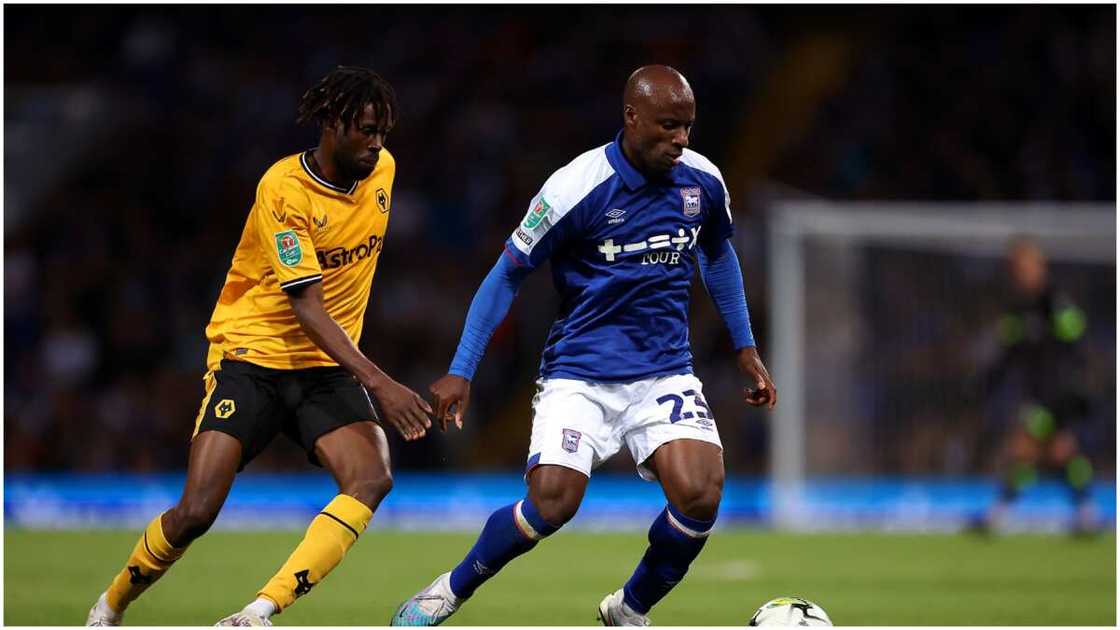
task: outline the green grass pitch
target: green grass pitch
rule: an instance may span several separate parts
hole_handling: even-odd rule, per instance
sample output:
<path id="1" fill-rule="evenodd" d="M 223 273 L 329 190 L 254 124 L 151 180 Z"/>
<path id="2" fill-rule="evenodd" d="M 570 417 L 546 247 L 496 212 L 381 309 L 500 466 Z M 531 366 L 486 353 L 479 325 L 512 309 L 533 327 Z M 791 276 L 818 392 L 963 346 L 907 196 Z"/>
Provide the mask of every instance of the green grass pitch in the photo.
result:
<path id="1" fill-rule="evenodd" d="M 1116 625 L 1116 547 L 1114 534 L 1084 541 L 1060 536 L 1010 536 L 988 540 L 956 535 L 873 534 L 869 533 L 805 535 L 738 530 L 716 532 L 686 578 L 650 615 L 657 625 L 745 625 L 758 604 L 778 595 L 801 595 L 822 605 L 838 625 Z M 622 585 L 645 547 L 644 535 L 562 531 L 513 563 L 481 589 L 447 625 L 595 625 L 595 609 L 602 596 Z M 384 625 L 401 601 L 457 561 L 474 541 L 471 534 L 409 533 L 370 529 L 326 580 L 282 615 L 273 618 L 277 625 Z M 38 532 L 7 529 L 4 550 L 4 623 L 10 625 L 81 625 L 91 604 L 122 564 L 140 532 L 106 531 Z M 300 539 L 301 532 L 212 532 L 195 543 L 184 558 L 127 611 L 127 625 L 209 625 L 247 603 Z"/>

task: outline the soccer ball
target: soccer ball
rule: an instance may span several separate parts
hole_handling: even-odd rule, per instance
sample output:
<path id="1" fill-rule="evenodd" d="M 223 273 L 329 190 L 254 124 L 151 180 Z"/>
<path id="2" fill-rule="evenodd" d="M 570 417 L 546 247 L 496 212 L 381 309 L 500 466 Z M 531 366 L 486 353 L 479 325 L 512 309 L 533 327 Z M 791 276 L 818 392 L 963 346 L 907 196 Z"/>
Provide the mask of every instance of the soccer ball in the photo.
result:
<path id="1" fill-rule="evenodd" d="M 764 604 L 756 611 L 750 621 L 748 626 L 833 626 L 829 617 L 821 607 L 805 599 L 797 597 L 778 597 Z"/>

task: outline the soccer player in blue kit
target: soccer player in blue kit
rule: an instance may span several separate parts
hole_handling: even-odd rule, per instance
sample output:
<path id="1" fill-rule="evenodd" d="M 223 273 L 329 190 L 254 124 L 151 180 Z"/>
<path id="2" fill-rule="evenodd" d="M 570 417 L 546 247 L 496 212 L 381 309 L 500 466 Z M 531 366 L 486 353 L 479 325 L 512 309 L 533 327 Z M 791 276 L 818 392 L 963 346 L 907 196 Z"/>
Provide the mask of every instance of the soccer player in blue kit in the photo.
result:
<path id="1" fill-rule="evenodd" d="M 659 481 L 669 503 L 649 528 L 649 546 L 627 583 L 599 603 L 599 617 L 606 626 L 649 626 L 648 611 L 680 581 L 704 545 L 717 516 L 724 478 L 722 448 L 715 422 L 692 368 L 687 316 L 691 278 L 698 262 L 704 283 L 730 331 L 739 369 L 749 382 L 743 397 L 749 405 L 775 407 L 777 391 L 757 352 L 750 326 L 740 266 L 731 242 L 732 224 L 729 196 L 718 167 L 687 147 L 695 115 L 694 97 L 686 78 L 668 66 L 645 66 L 632 73 L 624 92 L 624 127 L 613 142 L 582 154 L 549 177 L 474 297 L 450 371 L 430 387 L 436 402 L 435 416 L 444 428 L 452 420 L 460 427 L 469 402 L 470 381 L 491 336 L 508 311 L 520 282 L 537 266 L 551 259 L 554 282 L 563 299 L 542 355 L 526 474 L 528 496 L 493 512 L 464 561 L 401 605 L 390 622 L 396 626 L 437 626 L 457 610 L 489 577 L 569 521 L 578 510 L 592 470 L 626 444 L 637 463 L 641 478 Z"/>

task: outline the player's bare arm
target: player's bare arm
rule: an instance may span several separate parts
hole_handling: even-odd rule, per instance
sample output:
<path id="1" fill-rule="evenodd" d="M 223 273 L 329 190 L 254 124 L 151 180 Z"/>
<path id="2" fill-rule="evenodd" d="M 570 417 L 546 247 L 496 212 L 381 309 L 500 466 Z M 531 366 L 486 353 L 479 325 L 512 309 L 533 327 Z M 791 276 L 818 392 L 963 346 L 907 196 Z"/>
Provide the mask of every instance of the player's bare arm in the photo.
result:
<path id="1" fill-rule="evenodd" d="M 327 312 L 323 304 L 323 292 L 320 283 L 315 283 L 289 294 L 289 300 L 302 329 L 313 342 L 341 366 L 351 372 L 367 390 L 376 397 L 386 419 L 407 441 L 422 438 L 431 424 L 427 414 L 431 413 L 431 407 L 415 392 L 391 378 L 361 352 L 346 333 Z"/>
<path id="2" fill-rule="evenodd" d="M 753 387 L 749 385 L 745 387 L 744 401 L 753 406 L 760 407 L 765 405 L 768 409 L 772 409 L 776 406 L 778 398 L 776 388 L 766 368 L 758 354 L 756 346 L 747 346 L 737 351 L 737 362 L 741 373 L 753 382 Z"/>

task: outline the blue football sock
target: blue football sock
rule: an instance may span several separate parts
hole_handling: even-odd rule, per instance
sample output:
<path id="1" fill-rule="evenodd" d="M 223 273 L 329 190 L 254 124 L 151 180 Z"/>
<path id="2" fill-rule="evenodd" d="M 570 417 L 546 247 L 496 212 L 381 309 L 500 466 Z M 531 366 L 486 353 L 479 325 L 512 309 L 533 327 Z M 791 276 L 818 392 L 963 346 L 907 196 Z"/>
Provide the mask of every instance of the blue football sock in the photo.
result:
<path id="1" fill-rule="evenodd" d="M 526 499 L 503 507 L 492 513 L 475 544 L 460 564 L 451 571 L 450 584 L 452 592 L 460 598 L 470 597 L 479 586 L 494 575 L 512 559 L 532 549 L 539 540 L 555 532 L 558 528 L 546 523 L 530 500 Z"/>
<path id="2" fill-rule="evenodd" d="M 645 614 L 671 590 L 685 575 L 691 562 L 697 557 L 704 545 L 715 521 L 702 521 L 685 516 L 669 504 L 652 524 L 648 536 L 650 544 L 633 574 L 624 587 L 624 600 L 636 613 Z"/>

